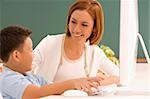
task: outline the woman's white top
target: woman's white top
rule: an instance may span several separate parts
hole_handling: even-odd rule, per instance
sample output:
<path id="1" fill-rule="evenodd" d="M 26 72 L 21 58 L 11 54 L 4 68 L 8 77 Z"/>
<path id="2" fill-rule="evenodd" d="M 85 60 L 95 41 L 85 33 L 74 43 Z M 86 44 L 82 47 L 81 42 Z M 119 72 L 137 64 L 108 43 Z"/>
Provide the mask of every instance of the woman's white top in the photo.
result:
<path id="1" fill-rule="evenodd" d="M 65 52 L 62 56 L 62 59 L 61 64 L 60 64 L 57 72 L 54 79 L 54 83 L 56 81 L 61 81 L 71 79 L 77 78 L 86 77 L 84 67 L 84 54 L 86 53 L 82 53 L 82 55 L 79 59 L 75 60 L 71 60 L 66 57 Z"/>
<path id="2" fill-rule="evenodd" d="M 109 60 L 101 49 L 96 45 L 89 45 L 89 42 L 85 43 L 85 47 L 84 52 L 81 57 L 77 60 L 70 60 L 62 54 L 62 49 L 63 41 L 65 34 L 61 34 L 57 35 L 49 35 L 42 40 L 37 46 L 34 50 L 33 71 L 34 70 L 35 73 L 40 75 L 50 82 L 55 81 L 60 81 L 68 79 L 71 79 L 79 77 L 85 77 L 87 74 L 87 70 L 89 74 L 89 76 L 96 76 L 98 69 L 100 69 L 104 71 L 109 75 L 114 75 L 119 76 L 119 69 L 114 63 Z M 85 65 L 86 63 L 86 67 Z"/>

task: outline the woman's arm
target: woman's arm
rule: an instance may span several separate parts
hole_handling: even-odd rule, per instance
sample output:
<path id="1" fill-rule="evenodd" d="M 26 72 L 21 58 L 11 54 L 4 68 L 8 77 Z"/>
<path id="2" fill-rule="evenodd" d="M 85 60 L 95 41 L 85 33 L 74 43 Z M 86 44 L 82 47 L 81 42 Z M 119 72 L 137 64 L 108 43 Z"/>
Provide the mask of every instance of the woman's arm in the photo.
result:
<path id="1" fill-rule="evenodd" d="M 115 76 L 110 75 L 112 76 L 107 77 L 103 80 L 99 81 L 100 86 L 104 86 L 112 84 L 119 84 L 119 77 Z"/>
<path id="2" fill-rule="evenodd" d="M 96 58 L 98 59 L 99 65 L 99 70 L 102 72 L 100 73 L 99 71 L 98 75 L 99 76 L 104 78 L 104 80 L 101 80 L 100 83 L 102 86 L 113 84 L 118 84 L 119 82 L 119 67 L 115 65 L 112 61 L 108 59 L 102 50 L 98 47 L 96 47 L 96 54 L 97 52 L 96 56 L 97 54 Z"/>
<path id="3" fill-rule="evenodd" d="M 119 76 L 117 76 L 113 75 L 115 76 L 111 75 L 110 76 L 103 71 L 101 70 L 99 70 L 97 74 L 97 76 L 103 78 L 100 82 L 99 80 L 99 84 L 102 86 L 104 86 L 112 84 L 119 84 Z"/>

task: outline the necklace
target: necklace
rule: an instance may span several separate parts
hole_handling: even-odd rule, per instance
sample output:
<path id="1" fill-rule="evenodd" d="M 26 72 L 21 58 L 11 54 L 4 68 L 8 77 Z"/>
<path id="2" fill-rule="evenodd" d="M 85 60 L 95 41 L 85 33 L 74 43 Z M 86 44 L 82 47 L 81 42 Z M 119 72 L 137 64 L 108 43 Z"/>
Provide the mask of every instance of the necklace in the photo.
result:
<path id="1" fill-rule="evenodd" d="M 91 70 L 91 66 L 88 66 L 87 63 L 87 57 L 86 46 L 84 44 L 84 49 L 83 50 L 85 51 L 84 56 L 84 69 L 86 77 L 89 77 L 90 75 Z M 62 64 L 62 60 L 63 54 L 64 50 L 63 52 L 64 47 L 64 43 L 65 35 L 62 42 L 61 53 L 61 55 L 60 59 L 59 68 Z"/>
<path id="2" fill-rule="evenodd" d="M 87 78 L 88 76 L 89 78 L 91 70 L 91 66 L 88 66 L 87 63 L 87 53 L 86 55 L 87 51 L 86 53 L 86 47 L 84 47 L 85 52 L 84 59 L 84 70 Z"/>

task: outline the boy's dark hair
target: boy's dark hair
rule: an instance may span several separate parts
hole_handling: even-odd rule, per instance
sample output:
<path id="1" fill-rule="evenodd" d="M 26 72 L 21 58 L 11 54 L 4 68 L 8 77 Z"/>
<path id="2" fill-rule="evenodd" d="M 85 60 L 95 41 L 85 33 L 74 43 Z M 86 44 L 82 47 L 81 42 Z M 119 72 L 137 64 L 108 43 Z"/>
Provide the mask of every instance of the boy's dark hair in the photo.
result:
<path id="1" fill-rule="evenodd" d="M 22 47 L 26 38 L 30 36 L 32 32 L 31 30 L 19 25 L 13 25 L 9 26 L 5 28 L 3 28 L 0 32 L 0 57 L 3 62 L 7 62 L 9 58 L 11 52 L 15 50 L 16 49 L 21 49 L 22 51 Z"/>

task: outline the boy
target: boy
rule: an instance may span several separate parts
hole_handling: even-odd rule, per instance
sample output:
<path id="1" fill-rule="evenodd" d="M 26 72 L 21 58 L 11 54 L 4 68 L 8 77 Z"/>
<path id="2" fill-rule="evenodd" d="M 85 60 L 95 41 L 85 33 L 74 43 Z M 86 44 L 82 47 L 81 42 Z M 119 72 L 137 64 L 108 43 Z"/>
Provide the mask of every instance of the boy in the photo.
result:
<path id="1" fill-rule="evenodd" d="M 99 82 L 97 81 L 101 79 L 99 78 L 84 78 L 74 79 L 56 83 L 51 84 L 47 84 L 47 82 L 42 78 L 36 75 L 34 75 L 30 73 L 26 73 L 26 72 L 31 70 L 32 66 L 31 67 L 33 57 L 32 50 L 32 41 L 30 37 L 31 33 L 31 31 L 30 30 L 25 28 L 25 27 L 15 25 L 13 26 L 9 26 L 5 28 L 0 31 L 0 57 L 3 62 L 3 69 L 0 75 L 0 88 L 2 95 L 5 99 L 33 99 L 42 97 L 54 94 L 61 94 L 66 90 L 70 89 L 74 89 L 83 90 L 88 92 L 91 93 L 91 87 L 97 87 L 97 86 L 94 82 Z"/>

